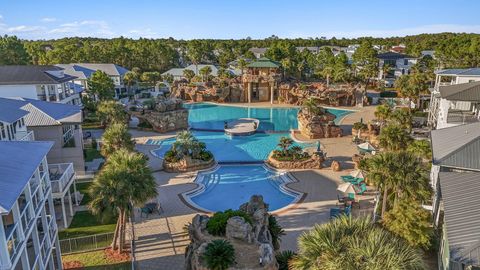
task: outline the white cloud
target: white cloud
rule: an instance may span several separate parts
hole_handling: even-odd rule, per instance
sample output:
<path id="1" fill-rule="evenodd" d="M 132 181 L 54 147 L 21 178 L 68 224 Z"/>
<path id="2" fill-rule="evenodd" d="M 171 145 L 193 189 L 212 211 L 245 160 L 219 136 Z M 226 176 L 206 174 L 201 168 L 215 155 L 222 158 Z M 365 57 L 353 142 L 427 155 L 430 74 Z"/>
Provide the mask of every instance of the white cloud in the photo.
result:
<path id="1" fill-rule="evenodd" d="M 57 21 L 57 19 L 53 17 L 45 17 L 40 20 L 42 22 L 53 22 Z"/>
<path id="2" fill-rule="evenodd" d="M 114 32 L 111 29 L 107 22 L 103 21 L 95 20 L 86 20 L 82 21 L 78 21 L 66 23 L 61 24 L 54 28 L 49 29 L 46 33 L 51 35 L 60 37 L 63 36 L 78 36 L 107 37 L 105 38 L 116 36 Z"/>

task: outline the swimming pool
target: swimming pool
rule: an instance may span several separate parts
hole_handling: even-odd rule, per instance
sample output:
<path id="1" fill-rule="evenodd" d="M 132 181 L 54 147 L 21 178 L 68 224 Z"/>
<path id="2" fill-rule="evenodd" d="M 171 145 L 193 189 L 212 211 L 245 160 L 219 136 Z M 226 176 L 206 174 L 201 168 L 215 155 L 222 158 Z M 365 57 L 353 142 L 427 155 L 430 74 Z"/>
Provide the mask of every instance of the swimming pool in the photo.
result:
<path id="1" fill-rule="evenodd" d="M 214 171 L 200 172 L 195 180 L 199 185 L 198 189 L 184 195 L 185 199 L 197 207 L 211 212 L 222 211 L 229 209 L 238 209 L 240 205 L 248 201 L 252 195 L 262 195 L 265 202 L 269 204 L 269 211 L 274 211 L 282 208 L 298 200 L 302 195 L 283 186 L 285 183 L 292 182 L 286 176 L 275 171 L 269 169 L 262 165 L 222 165 L 217 167 Z"/>
<path id="2" fill-rule="evenodd" d="M 231 121 L 240 118 L 255 118 L 260 120 L 260 124 L 258 130 L 263 131 L 287 131 L 298 128 L 297 113 L 298 115 L 299 108 L 294 107 L 282 108 L 275 107 L 269 108 L 232 106 L 220 105 L 209 103 L 193 103 L 184 105 L 189 111 L 189 126 L 194 129 L 201 130 L 223 130 L 225 121 Z M 327 111 L 337 116 L 335 122 L 337 123 L 346 115 L 353 111 L 334 109 L 327 109 Z"/>
<path id="3" fill-rule="evenodd" d="M 262 133 L 258 133 L 248 136 L 236 136 L 232 137 L 224 134 L 224 132 L 193 131 L 194 136 L 200 141 L 204 142 L 208 150 L 212 152 L 217 162 L 239 163 L 250 162 L 263 162 L 272 150 L 276 149 L 281 137 L 285 136 L 290 137 L 289 133 L 276 133 L 270 134 Z M 148 139 L 146 144 L 153 145 L 160 145 L 158 149 L 152 150 L 152 154 L 158 157 L 162 158 L 171 147 L 171 145 L 175 142 L 175 138 L 168 138 L 170 139 L 160 140 Z M 316 146 L 312 143 L 293 143 L 304 148 Z"/>

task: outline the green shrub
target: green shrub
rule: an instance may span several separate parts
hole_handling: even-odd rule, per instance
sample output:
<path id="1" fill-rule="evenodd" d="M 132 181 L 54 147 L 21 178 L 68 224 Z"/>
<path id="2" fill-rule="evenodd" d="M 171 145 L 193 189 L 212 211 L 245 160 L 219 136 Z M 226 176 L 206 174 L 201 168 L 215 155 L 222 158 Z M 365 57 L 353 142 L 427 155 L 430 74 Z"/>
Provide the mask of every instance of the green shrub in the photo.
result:
<path id="1" fill-rule="evenodd" d="M 250 216 L 246 213 L 240 210 L 232 210 L 230 209 L 223 212 L 217 212 L 208 220 L 207 225 L 207 230 L 209 234 L 214 235 L 220 236 L 224 236 L 226 232 L 226 228 L 228 219 L 232 217 L 237 216 L 244 218 L 245 221 L 251 224 L 252 224 L 252 220 Z"/>
<path id="2" fill-rule="evenodd" d="M 137 108 L 134 106 L 132 106 L 128 109 L 131 111 L 137 111 Z"/>
<path id="3" fill-rule="evenodd" d="M 397 96 L 397 92 L 395 91 L 382 91 L 384 92 L 380 92 L 380 97 L 387 98 L 387 97 L 392 98 L 398 97 Z"/>
<path id="4" fill-rule="evenodd" d="M 296 254 L 296 253 L 290 250 L 285 250 L 276 254 L 276 259 L 279 265 L 279 270 L 289 270 L 288 263 Z"/>
<path id="5" fill-rule="evenodd" d="M 170 150 L 166 152 L 164 156 L 164 160 L 166 160 L 168 162 L 174 163 L 179 161 L 179 160 L 176 154 L 173 150 Z"/>
<path id="6" fill-rule="evenodd" d="M 367 128 L 367 124 L 361 122 L 357 122 L 353 124 L 353 129 L 360 130 L 366 130 Z"/>
<path id="7" fill-rule="evenodd" d="M 137 127 L 142 128 L 153 128 L 153 127 L 150 123 L 146 121 L 144 121 L 140 122 L 137 126 Z"/>
<path id="8" fill-rule="evenodd" d="M 278 223 L 274 215 L 269 215 L 268 220 L 269 220 L 269 224 L 268 228 L 270 233 L 272 237 L 272 243 L 274 247 L 275 250 L 279 249 L 280 247 L 281 236 L 285 235 L 285 231 L 283 229 Z"/>
<path id="9" fill-rule="evenodd" d="M 200 154 L 200 159 L 204 161 L 208 161 L 212 159 L 213 158 L 213 154 L 209 151 L 202 151 Z"/>
<path id="10" fill-rule="evenodd" d="M 227 269 L 235 263 L 235 252 L 234 248 L 230 242 L 221 239 L 217 239 L 209 243 L 206 248 L 204 253 L 201 255 L 201 259 L 207 264 L 208 269 L 219 270 L 223 270 Z"/>

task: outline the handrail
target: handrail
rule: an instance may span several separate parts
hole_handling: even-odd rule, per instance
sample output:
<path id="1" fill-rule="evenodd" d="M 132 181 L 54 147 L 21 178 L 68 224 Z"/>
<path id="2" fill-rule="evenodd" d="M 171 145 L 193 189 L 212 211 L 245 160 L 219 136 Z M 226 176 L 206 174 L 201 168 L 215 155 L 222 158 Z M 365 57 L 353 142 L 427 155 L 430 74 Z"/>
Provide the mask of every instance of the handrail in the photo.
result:
<path id="1" fill-rule="evenodd" d="M 63 192 L 65 187 L 67 186 L 73 177 L 74 176 L 73 163 L 62 163 L 60 164 L 49 164 L 49 170 L 50 178 L 52 189 L 52 193 L 56 193 Z M 52 171 L 57 168 L 57 171 Z"/>

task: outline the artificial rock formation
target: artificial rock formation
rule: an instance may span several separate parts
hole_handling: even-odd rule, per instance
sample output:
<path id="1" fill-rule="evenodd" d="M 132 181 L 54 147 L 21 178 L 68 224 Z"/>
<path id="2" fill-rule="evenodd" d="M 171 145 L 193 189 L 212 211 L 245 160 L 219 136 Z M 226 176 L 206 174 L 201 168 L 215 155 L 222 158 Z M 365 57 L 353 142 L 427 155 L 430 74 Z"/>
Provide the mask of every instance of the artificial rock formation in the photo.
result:
<path id="1" fill-rule="evenodd" d="M 163 162 L 163 167 L 164 171 L 169 172 L 187 172 L 201 170 L 213 167 L 215 164 L 215 162 L 214 158 L 213 158 L 209 160 L 205 161 L 198 159 L 193 159 L 189 156 L 185 156 L 177 162 L 169 162 L 164 159 Z"/>
<path id="2" fill-rule="evenodd" d="M 308 112 L 304 107 L 298 114 L 298 128 L 301 134 L 309 139 L 331 138 L 336 137 L 342 137 L 342 129 L 334 123 L 336 116 L 326 111 L 317 115 L 313 115 Z"/>
<path id="3" fill-rule="evenodd" d="M 374 124 L 368 123 L 367 125 L 366 123 L 366 128 L 356 129 L 355 130 L 355 125 L 352 129 L 352 136 L 357 138 L 363 141 L 367 141 L 369 142 L 376 147 L 378 147 L 379 143 L 380 126 Z"/>
<path id="4" fill-rule="evenodd" d="M 188 111 L 183 106 L 183 101 L 179 99 L 174 98 L 165 100 L 157 101 L 155 105 L 153 110 L 143 110 L 139 112 L 133 112 L 134 115 L 142 121 L 145 121 L 151 124 L 154 130 L 161 133 L 178 130 L 184 129 L 188 128 Z"/>
<path id="5" fill-rule="evenodd" d="M 311 155 L 311 157 L 307 159 L 303 160 L 285 161 L 281 161 L 274 158 L 273 157 L 272 153 L 271 153 L 268 158 L 266 162 L 271 166 L 278 169 L 321 169 L 322 167 L 322 163 L 325 161 L 324 157 L 316 154 Z"/>
<path id="6" fill-rule="evenodd" d="M 236 264 L 228 269 L 233 270 L 247 269 L 258 270 L 274 270 L 278 269 L 278 263 L 276 262 L 274 249 L 268 227 L 268 205 L 264 203 L 262 195 L 253 195 L 249 202 L 242 205 L 240 209 L 248 214 L 252 219 L 252 224 L 247 222 L 241 217 L 231 217 L 227 222 L 226 233 L 225 238 L 234 246 L 236 258 Z M 208 270 L 201 258 L 204 251 L 209 242 L 223 237 L 209 235 L 207 231 L 207 223 L 210 218 L 206 215 L 196 215 L 188 227 L 188 232 L 191 242 L 186 248 L 185 259 L 185 270 Z"/>
<path id="7" fill-rule="evenodd" d="M 332 161 L 331 165 L 331 169 L 336 172 L 337 172 L 341 170 L 341 166 L 339 162 L 340 161 L 334 161 L 336 160 Z"/>

